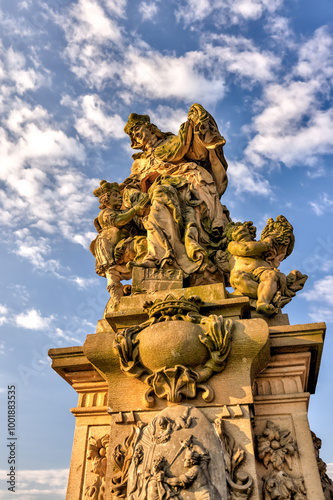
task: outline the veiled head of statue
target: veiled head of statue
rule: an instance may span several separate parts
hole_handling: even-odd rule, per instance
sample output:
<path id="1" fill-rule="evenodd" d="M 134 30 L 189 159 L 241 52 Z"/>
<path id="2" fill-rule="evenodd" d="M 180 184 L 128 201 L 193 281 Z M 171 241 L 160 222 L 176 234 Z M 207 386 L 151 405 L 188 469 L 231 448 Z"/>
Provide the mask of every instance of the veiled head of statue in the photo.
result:
<path id="1" fill-rule="evenodd" d="M 129 116 L 128 121 L 125 126 L 124 128 L 124 132 L 129 135 L 131 135 L 131 133 L 134 128 L 142 125 L 145 124 L 145 125 L 150 123 L 150 117 L 147 115 L 142 115 L 134 113 L 131 113 Z"/>
<path id="2" fill-rule="evenodd" d="M 155 140 L 161 139 L 168 135 L 161 132 L 161 131 L 157 126 L 150 122 L 150 117 L 147 115 L 142 115 L 134 113 L 130 113 L 128 121 L 124 128 L 125 133 L 129 135 L 131 139 L 131 147 L 134 149 L 144 149 L 147 144 L 151 146 L 157 141 Z"/>

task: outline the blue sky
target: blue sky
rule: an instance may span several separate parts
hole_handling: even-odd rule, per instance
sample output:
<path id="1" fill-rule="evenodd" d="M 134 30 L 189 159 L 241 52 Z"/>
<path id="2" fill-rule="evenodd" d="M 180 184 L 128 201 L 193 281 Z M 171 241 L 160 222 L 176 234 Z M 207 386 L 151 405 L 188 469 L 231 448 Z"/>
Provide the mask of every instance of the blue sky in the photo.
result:
<path id="1" fill-rule="evenodd" d="M 123 129 L 130 112 L 147 113 L 162 130 L 177 132 L 191 104 L 199 101 L 214 117 L 226 141 L 225 154 L 229 164 L 229 186 L 221 201 L 228 206 L 233 220 L 253 220 L 260 232 L 268 218 L 284 214 L 293 225 L 296 238 L 294 253 L 280 267 L 284 272 L 295 268 L 310 275 L 304 289 L 285 309 L 292 324 L 326 321 L 328 329 L 316 395 L 312 397 L 309 414 L 311 427 L 323 440 L 322 459 L 333 464 L 333 438 L 330 418 L 333 408 L 331 385 L 332 373 L 333 274 L 332 179 L 333 128 L 332 93 L 333 67 L 333 5 L 331 0 L 180 0 L 176 1 L 76 0 L 0 0 L 0 219 L 1 231 L 0 346 L 0 423 L 6 425 L 6 385 L 17 384 L 20 487 L 20 500 L 64 499 L 75 421 L 69 409 L 76 406 L 77 394 L 52 370 L 46 353 L 49 348 L 83 344 L 86 335 L 94 332 L 108 298 L 105 280 L 95 275 L 89 243 L 95 236 L 93 221 L 98 212 L 98 203 L 92 193 L 102 179 L 121 182 L 130 172 L 132 150 Z M 0 441 L 0 470 L 7 470 L 5 442 Z M 6 485 L 1 482 L 0 498 L 6 498 Z"/>

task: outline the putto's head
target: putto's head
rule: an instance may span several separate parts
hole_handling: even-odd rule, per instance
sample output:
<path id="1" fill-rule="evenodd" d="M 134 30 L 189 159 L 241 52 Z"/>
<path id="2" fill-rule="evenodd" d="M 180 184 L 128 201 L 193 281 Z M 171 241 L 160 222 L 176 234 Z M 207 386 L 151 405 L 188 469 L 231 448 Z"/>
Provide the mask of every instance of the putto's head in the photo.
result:
<path id="1" fill-rule="evenodd" d="M 99 200 L 100 205 L 99 208 L 102 209 L 109 208 L 116 209 L 120 209 L 122 205 L 122 197 L 118 183 L 114 182 L 110 183 L 104 180 L 100 180 L 100 187 L 94 190 L 93 193 Z"/>
<path id="2" fill-rule="evenodd" d="M 253 241 L 256 236 L 256 227 L 254 227 L 252 221 L 247 221 L 242 223 L 238 222 L 236 223 L 232 222 L 227 225 L 224 232 L 224 236 L 226 239 L 227 244 L 233 241 Z"/>

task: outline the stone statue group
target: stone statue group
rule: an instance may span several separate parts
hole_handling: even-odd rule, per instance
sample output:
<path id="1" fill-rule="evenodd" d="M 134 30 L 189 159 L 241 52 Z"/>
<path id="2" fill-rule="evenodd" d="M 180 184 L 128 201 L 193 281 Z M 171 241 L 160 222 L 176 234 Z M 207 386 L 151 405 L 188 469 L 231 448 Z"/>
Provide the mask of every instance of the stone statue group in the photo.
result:
<path id="1" fill-rule="evenodd" d="M 122 280 L 131 280 L 134 267 L 165 269 L 177 269 L 182 271 L 185 286 L 220 283 L 234 288 L 233 295 L 250 296 L 250 303 L 259 313 L 270 316 L 278 312 L 303 286 L 308 277 L 295 270 L 286 276 L 278 270 L 279 264 L 291 253 L 294 243 L 293 228 L 284 216 L 278 216 L 276 220 L 269 219 L 261 235 L 260 241 L 256 241 L 256 230 L 251 221 L 232 223 L 227 208 L 219 201 L 227 187 L 227 164 L 223 151 L 225 140 L 220 133 L 213 117 L 200 104 L 193 104 L 189 111 L 187 121 L 181 125 L 177 135 L 163 132 L 151 122 L 148 115 L 131 114 L 124 130 L 131 138 L 131 147 L 141 151 L 133 155 L 133 163 L 130 176 L 121 183 L 102 181 L 94 193 L 99 200 L 101 210 L 94 222 L 98 234 L 91 244 L 90 249 L 96 260 L 96 274 L 107 278 L 107 287 L 115 308 L 123 293 Z"/>

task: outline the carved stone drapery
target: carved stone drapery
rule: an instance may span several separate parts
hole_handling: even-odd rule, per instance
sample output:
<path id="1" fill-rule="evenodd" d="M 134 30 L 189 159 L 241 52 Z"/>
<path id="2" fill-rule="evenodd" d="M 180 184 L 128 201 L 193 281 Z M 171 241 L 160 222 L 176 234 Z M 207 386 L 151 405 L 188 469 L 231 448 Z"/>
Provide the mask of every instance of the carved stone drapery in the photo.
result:
<path id="1" fill-rule="evenodd" d="M 172 295 L 168 295 L 163 302 L 159 299 L 154 302 L 146 302 L 145 307 L 149 316 L 149 320 L 138 326 L 127 328 L 116 335 L 114 346 L 118 354 L 121 368 L 125 373 L 139 378 L 149 386 L 145 396 L 145 403 L 148 407 L 154 405 L 154 395 L 160 398 L 166 398 L 168 401 L 178 403 L 184 398 L 195 398 L 199 389 L 203 391 L 203 399 L 208 402 L 212 401 L 214 397 L 214 392 L 208 385 L 204 384 L 214 373 L 220 372 L 224 369 L 231 346 L 231 332 L 233 324 L 231 319 L 224 320 L 222 316 L 211 315 L 207 317 L 203 316 L 199 313 L 200 308 L 203 303 L 199 297 L 192 297 L 188 299 L 184 297 L 176 298 Z"/>

